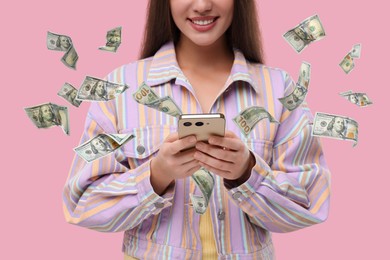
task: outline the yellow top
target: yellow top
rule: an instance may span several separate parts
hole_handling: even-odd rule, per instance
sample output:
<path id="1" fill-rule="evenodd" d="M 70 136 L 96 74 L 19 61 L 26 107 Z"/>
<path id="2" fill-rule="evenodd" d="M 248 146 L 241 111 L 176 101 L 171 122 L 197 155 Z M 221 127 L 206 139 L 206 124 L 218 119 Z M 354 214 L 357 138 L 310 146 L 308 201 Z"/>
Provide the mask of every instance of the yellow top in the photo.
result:
<path id="1" fill-rule="evenodd" d="M 217 252 L 216 247 L 213 230 L 211 216 L 210 211 L 210 210 L 209 206 L 204 214 L 200 216 L 200 225 L 199 229 L 202 245 L 202 259 L 205 260 L 210 260 L 217 259 Z M 125 254 L 124 260 L 136 260 L 136 258 L 134 258 Z"/>

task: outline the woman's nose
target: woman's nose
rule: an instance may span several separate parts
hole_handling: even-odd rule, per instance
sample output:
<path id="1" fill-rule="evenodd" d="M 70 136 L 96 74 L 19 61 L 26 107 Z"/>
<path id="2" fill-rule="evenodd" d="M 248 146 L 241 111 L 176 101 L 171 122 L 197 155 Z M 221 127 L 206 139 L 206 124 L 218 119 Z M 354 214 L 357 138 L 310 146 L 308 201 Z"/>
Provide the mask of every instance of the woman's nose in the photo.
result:
<path id="1" fill-rule="evenodd" d="M 194 0 L 193 3 L 193 7 L 194 11 L 199 13 L 202 14 L 206 13 L 212 10 L 213 2 L 212 0 Z"/>

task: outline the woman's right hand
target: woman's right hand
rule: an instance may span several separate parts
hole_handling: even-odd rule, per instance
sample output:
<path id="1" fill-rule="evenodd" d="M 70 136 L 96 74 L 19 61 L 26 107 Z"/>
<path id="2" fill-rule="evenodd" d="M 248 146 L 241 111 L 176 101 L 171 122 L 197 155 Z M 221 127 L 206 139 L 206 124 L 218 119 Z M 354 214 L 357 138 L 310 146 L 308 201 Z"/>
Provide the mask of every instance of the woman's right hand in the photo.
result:
<path id="1" fill-rule="evenodd" d="M 180 139 L 178 137 L 178 133 L 171 133 L 164 141 L 158 152 L 157 156 L 152 159 L 150 167 L 151 169 L 151 183 L 156 193 L 160 195 L 163 193 L 172 181 L 190 176 L 200 168 L 200 165 L 196 159 L 194 159 L 195 148 L 191 148 L 186 151 L 180 152 L 182 150 L 195 145 L 197 140 L 195 136 L 190 136 Z"/>

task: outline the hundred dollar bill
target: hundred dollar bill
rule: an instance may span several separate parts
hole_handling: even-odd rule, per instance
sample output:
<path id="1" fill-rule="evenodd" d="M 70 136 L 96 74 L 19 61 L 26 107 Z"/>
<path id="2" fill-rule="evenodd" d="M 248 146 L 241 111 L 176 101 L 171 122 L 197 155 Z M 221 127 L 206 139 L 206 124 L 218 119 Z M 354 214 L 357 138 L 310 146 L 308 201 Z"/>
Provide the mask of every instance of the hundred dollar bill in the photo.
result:
<path id="1" fill-rule="evenodd" d="M 361 44 L 359 43 L 360 44 L 355 44 L 353 47 L 343 59 L 340 63 L 339 65 L 347 75 L 348 74 L 355 68 L 354 58 L 360 58 L 361 54 Z"/>
<path id="2" fill-rule="evenodd" d="M 161 98 L 160 98 L 144 81 L 133 95 L 134 100 L 139 103 L 145 105 L 149 107 L 168 114 L 175 117 L 179 117 L 182 113 L 181 109 L 179 107 L 170 96 L 168 96 Z"/>
<path id="3" fill-rule="evenodd" d="M 314 15 L 309 17 L 292 29 L 287 32 L 283 35 L 284 39 L 290 44 L 297 53 L 300 53 L 304 49 L 311 43 L 319 40 L 325 37 L 325 31 L 318 15 Z"/>
<path id="4" fill-rule="evenodd" d="M 160 99 L 147 105 L 148 106 L 157 110 L 178 118 L 182 113 L 181 109 L 178 106 L 170 96 L 166 96 Z"/>
<path id="5" fill-rule="evenodd" d="M 47 47 L 50 51 L 51 50 L 66 52 L 72 45 L 72 41 L 70 37 L 69 36 L 56 34 L 48 31 L 47 34 Z"/>
<path id="6" fill-rule="evenodd" d="M 144 81 L 139 87 L 135 93 L 133 93 L 133 97 L 135 101 L 141 104 L 146 105 L 150 104 L 158 100 L 159 98 L 159 97 Z"/>
<path id="7" fill-rule="evenodd" d="M 373 104 L 373 103 L 367 95 L 366 93 L 360 93 L 352 92 L 352 90 L 349 90 L 349 91 L 338 93 L 352 103 L 360 107 L 364 107 Z"/>
<path id="8" fill-rule="evenodd" d="M 61 51 L 65 52 L 65 53 L 61 59 L 62 62 L 68 67 L 74 69 L 76 69 L 76 64 L 78 59 L 78 55 L 73 45 L 72 41 L 70 37 L 65 35 L 56 34 L 48 31 L 47 34 L 47 38 L 46 42 L 47 44 L 47 48 L 50 50 Z"/>
<path id="9" fill-rule="evenodd" d="M 77 94 L 76 100 L 91 101 L 106 101 L 114 99 L 123 92 L 128 89 L 128 86 L 114 83 L 100 79 L 88 76 L 86 76 Z"/>
<path id="10" fill-rule="evenodd" d="M 74 69 L 76 69 L 76 64 L 79 57 L 75 49 L 72 45 L 64 55 L 61 59 L 62 62 L 68 67 Z"/>
<path id="11" fill-rule="evenodd" d="M 63 98 L 76 107 L 79 107 L 82 102 L 82 101 L 76 99 L 77 93 L 78 92 L 76 88 L 75 88 L 70 84 L 69 83 L 65 83 L 62 87 L 57 94 L 59 96 Z"/>
<path id="12" fill-rule="evenodd" d="M 119 148 L 127 142 L 136 136 L 129 134 L 110 134 L 102 133 L 89 140 L 75 148 L 74 147 L 74 151 L 82 158 L 87 162 L 91 162 L 99 158 L 107 155 Z"/>
<path id="13" fill-rule="evenodd" d="M 339 65 L 343 70 L 346 74 L 348 74 L 354 69 L 355 65 L 354 61 L 351 55 L 348 53 L 343 59 L 340 63 Z"/>
<path id="14" fill-rule="evenodd" d="M 68 107 L 61 106 L 51 103 L 45 103 L 38 105 L 24 108 L 25 111 L 30 119 L 34 124 L 38 128 L 50 128 L 54 126 L 61 126 L 65 134 L 70 135 L 70 130 L 68 112 Z"/>
<path id="15" fill-rule="evenodd" d="M 285 107 L 290 111 L 291 111 L 297 108 L 304 100 L 307 94 L 310 80 L 310 76 L 311 66 L 309 63 L 305 62 L 304 61 L 301 65 L 299 78 L 297 83 L 292 93 L 282 98 L 279 98 L 279 100 L 283 105 Z"/>
<path id="16" fill-rule="evenodd" d="M 354 120 L 348 117 L 337 115 L 323 113 L 317 112 L 315 115 L 312 132 L 313 136 L 334 138 L 340 140 L 349 140 L 354 141 L 353 147 L 357 146 L 358 140 L 358 123 Z"/>
<path id="17" fill-rule="evenodd" d="M 118 27 L 108 31 L 106 35 L 106 45 L 104 46 L 99 47 L 99 50 L 109 51 L 112 52 L 116 52 L 119 47 L 121 43 L 121 31 L 122 27 Z"/>
<path id="18" fill-rule="evenodd" d="M 214 178 L 212 175 L 208 170 L 203 167 L 202 167 L 192 175 L 192 178 L 195 182 L 198 187 L 201 191 L 203 195 L 198 195 L 190 194 L 190 197 L 191 201 L 196 213 L 200 214 L 204 214 L 207 208 L 209 201 L 210 198 L 213 191 L 215 180 L 214 182 Z"/>
<path id="19" fill-rule="evenodd" d="M 355 44 L 352 49 L 349 53 L 350 53 L 352 58 L 360 58 L 361 54 L 361 44 L 359 43 L 360 44 Z"/>
<path id="20" fill-rule="evenodd" d="M 278 121 L 274 119 L 274 118 L 267 110 L 262 107 L 256 106 L 252 106 L 240 112 L 240 114 L 233 118 L 233 120 L 243 134 L 247 137 L 254 127 L 258 122 L 265 118 L 268 118 L 271 123 L 279 123 Z"/>

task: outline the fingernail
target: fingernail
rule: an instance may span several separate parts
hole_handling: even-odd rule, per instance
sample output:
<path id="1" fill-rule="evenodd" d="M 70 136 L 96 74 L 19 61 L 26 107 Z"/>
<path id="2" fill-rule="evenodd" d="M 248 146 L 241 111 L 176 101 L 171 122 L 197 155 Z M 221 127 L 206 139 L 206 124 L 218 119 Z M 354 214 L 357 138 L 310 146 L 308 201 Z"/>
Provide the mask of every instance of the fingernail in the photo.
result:
<path id="1" fill-rule="evenodd" d="M 211 143 L 211 144 L 215 142 L 215 138 L 214 137 L 210 137 L 209 139 L 209 143 Z"/>

